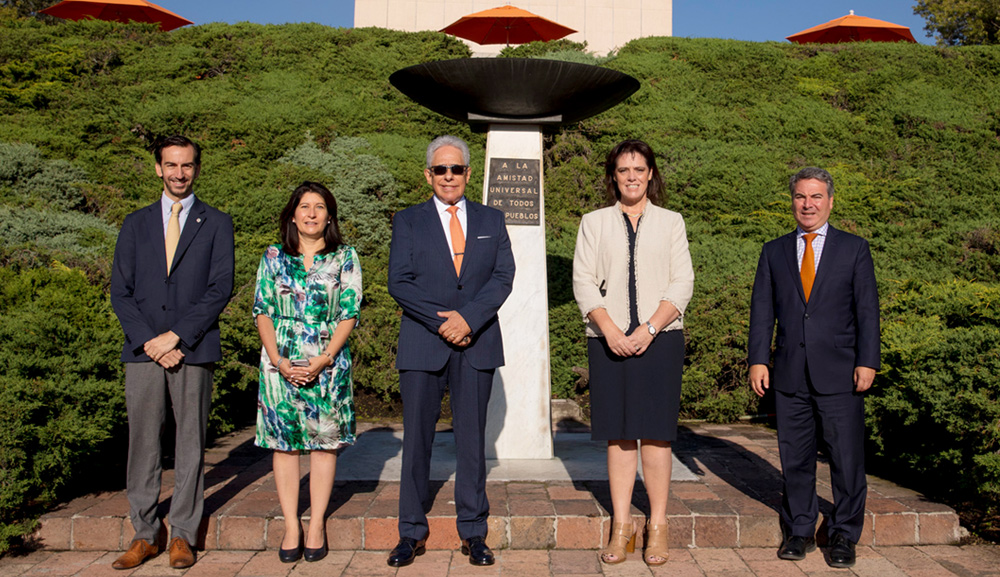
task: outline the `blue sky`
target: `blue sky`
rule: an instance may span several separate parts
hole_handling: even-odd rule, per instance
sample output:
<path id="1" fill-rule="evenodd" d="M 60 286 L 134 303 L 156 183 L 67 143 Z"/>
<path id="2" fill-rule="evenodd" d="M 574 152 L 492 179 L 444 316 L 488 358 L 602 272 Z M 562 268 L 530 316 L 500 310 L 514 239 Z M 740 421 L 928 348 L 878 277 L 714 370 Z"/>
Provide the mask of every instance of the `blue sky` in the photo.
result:
<path id="1" fill-rule="evenodd" d="M 675 36 L 726 38 L 754 41 L 782 41 L 788 35 L 847 14 L 852 8 L 857 14 L 908 26 L 918 42 L 933 44 L 923 31 L 924 20 L 912 13 L 917 0 L 673 0 L 673 31 Z M 196 23 L 249 21 L 258 23 L 315 22 L 336 27 L 352 27 L 354 0 L 153 0 L 162 6 Z M 497 6 L 505 4 L 506 0 L 497 0 Z"/>

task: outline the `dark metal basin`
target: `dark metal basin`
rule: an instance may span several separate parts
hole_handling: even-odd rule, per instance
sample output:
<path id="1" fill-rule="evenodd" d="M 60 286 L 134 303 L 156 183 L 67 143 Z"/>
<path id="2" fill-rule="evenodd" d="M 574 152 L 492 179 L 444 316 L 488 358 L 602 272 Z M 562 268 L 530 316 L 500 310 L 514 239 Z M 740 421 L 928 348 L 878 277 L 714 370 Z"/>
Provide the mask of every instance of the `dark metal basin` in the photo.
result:
<path id="1" fill-rule="evenodd" d="M 597 66 L 541 59 L 497 58 L 468 58 L 425 63 L 401 69 L 393 73 L 389 79 L 393 86 L 421 105 L 455 120 L 472 123 L 563 124 L 580 121 L 613 107 L 639 89 L 640 83 L 634 78 L 620 72 Z"/>

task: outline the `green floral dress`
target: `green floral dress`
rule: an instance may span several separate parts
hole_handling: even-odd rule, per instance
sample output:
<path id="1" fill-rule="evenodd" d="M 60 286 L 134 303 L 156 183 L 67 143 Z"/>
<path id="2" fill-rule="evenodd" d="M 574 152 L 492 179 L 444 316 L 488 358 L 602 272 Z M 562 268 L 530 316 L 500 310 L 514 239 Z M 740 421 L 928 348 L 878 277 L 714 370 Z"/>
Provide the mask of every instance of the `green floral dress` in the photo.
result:
<path id="1" fill-rule="evenodd" d="M 354 248 L 344 245 L 329 254 L 314 256 L 312 268 L 308 271 L 304 269 L 302 256 L 293 257 L 285 253 L 279 244 L 267 248 L 258 268 L 253 316 L 264 315 L 273 320 L 279 354 L 286 359 L 306 359 L 317 356 L 324 350 L 339 322 L 358 316 L 361 302 L 362 278 L 360 263 Z M 255 444 L 261 447 L 285 451 L 302 450 L 335 449 L 355 442 L 355 413 L 353 399 L 352 363 L 347 343 L 336 353 L 334 363 L 321 372 L 317 380 L 299 388 L 283 378 L 262 347 L 260 360 L 258 410 Z"/>

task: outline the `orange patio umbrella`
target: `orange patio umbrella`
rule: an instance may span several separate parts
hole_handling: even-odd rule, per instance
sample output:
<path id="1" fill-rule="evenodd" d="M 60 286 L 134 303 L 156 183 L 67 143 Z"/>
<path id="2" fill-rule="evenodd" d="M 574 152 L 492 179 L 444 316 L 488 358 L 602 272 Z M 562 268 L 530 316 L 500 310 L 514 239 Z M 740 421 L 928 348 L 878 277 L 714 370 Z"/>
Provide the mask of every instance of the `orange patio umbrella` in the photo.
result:
<path id="1" fill-rule="evenodd" d="M 844 16 L 786 37 L 789 41 L 802 44 L 809 43 L 838 43 L 870 40 L 876 42 L 916 42 L 908 27 L 881 20 L 855 15 L 852 9 L 849 15 Z"/>
<path id="2" fill-rule="evenodd" d="M 575 30 L 514 6 L 507 5 L 464 16 L 440 31 L 472 41 L 482 45 L 491 44 L 522 44 L 534 41 L 547 41 L 559 39 L 576 32 Z"/>
<path id="3" fill-rule="evenodd" d="M 63 0 L 63 1 L 40 12 L 61 18 L 77 21 L 86 18 L 93 18 L 101 20 L 122 22 L 126 23 L 130 21 L 158 23 L 162 31 L 169 31 L 192 23 L 192 22 L 157 5 L 145 0 Z"/>

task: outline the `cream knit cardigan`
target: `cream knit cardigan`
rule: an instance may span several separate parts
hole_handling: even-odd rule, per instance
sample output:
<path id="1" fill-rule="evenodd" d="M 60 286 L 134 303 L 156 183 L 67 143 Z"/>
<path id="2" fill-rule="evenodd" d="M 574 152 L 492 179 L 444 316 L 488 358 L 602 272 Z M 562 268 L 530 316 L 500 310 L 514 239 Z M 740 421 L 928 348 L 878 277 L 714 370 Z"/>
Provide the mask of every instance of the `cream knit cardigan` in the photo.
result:
<path id="1" fill-rule="evenodd" d="M 573 264 L 573 285 L 574 295 L 587 326 L 587 337 L 602 337 L 599 327 L 586 316 L 596 308 L 605 308 L 613 322 L 625 332 L 629 325 L 629 299 L 628 282 L 629 260 L 628 235 L 620 203 L 583 215 L 578 233 Z M 683 218 L 679 213 L 660 208 L 648 202 L 638 225 L 635 251 L 638 310 L 639 321 L 645 323 L 659 306 L 660 301 L 666 300 L 676 307 L 681 315 L 661 331 L 682 329 L 684 312 L 692 296 L 694 277 Z M 602 297 L 602 285 L 606 292 Z"/>

